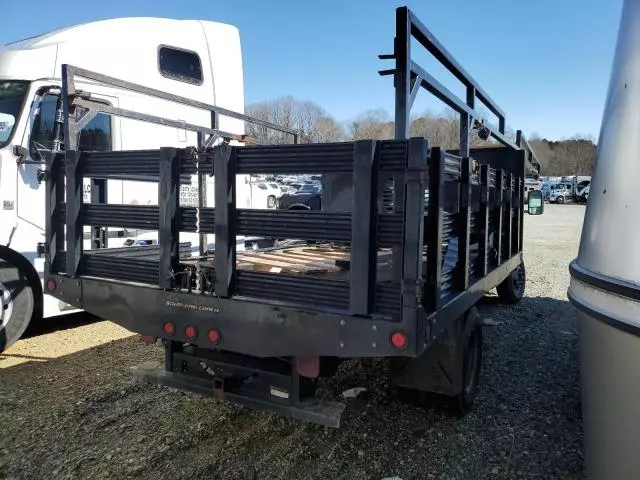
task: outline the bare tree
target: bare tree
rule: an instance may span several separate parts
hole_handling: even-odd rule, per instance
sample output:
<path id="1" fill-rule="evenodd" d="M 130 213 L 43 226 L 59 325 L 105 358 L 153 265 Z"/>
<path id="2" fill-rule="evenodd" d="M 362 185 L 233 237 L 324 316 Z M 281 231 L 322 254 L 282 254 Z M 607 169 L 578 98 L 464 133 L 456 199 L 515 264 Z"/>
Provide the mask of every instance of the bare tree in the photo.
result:
<path id="1" fill-rule="evenodd" d="M 271 122 L 281 126 L 298 130 L 301 134 L 301 141 L 308 142 L 327 142 L 338 141 L 344 139 L 344 133 L 340 124 L 321 107 L 312 101 L 303 101 L 288 97 L 282 97 L 274 100 L 257 103 L 247 106 L 246 110 L 247 114 L 262 120 Z M 247 122 L 246 129 L 247 134 L 265 143 L 291 143 L 290 135 Z"/>
<path id="2" fill-rule="evenodd" d="M 355 121 L 351 122 L 349 129 L 351 136 L 354 140 L 367 139 L 381 140 L 394 138 L 394 123 L 390 118 L 387 112 L 381 109 L 376 110 L 369 110 L 362 113 Z"/>
<path id="3" fill-rule="evenodd" d="M 291 97 L 282 97 L 275 100 L 257 103 L 247 107 L 247 113 L 257 118 L 290 128 L 297 129 L 302 133 L 300 142 L 330 142 L 351 139 L 371 139 L 378 140 L 394 138 L 394 122 L 388 113 L 381 109 L 367 110 L 346 125 L 346 130 L 318 104 L 307 100 L 298 100 Z M 534 132 L 529 139 L 541 166 L 540 175 L 587 175 L 591 174 L 595 160 L 596 149 L 595 140 L 592 136 L 579 135 L 559 141 L 547 141 Z M 413 118 L 410 124 L 410 135 L 426 137 L 432 146 L 457 150 L 460 144 L 460 118 L 458 113 L 448 109 L 437 114 L 428 111 Z M 291 141 L 291 136 L 253 124 L 247 124 L 247 134 L 265 143 L 287 143 Z M 471 146 L 501 146 L 496 140 L 481 140 L 476 129 L 471 130 Z M 515 131 L 507 125 L 505 138 L 515 141 Z M 487 123 L 488 128 L 494 129 L 495 125 Z"/>
<path id="4" fill-rule="evenodd" d="M 558 141 L 549 141 L 545 139 L 531 140 L 530 142 L 540 162 L 541 168 L 541 174 L 552 176 L 583 175 L 591 175 L 595 164 L 596 146 L 593 137 L 577 135 L 569 139 L 565 139 Z"/>
<path id="5" fill-rule="evenodd" d="M 590 139 L 586 139 L 576 136 L 570 139 L 558 142 L 550 142 L 550 145 L 554 152 L 554 167 L 560 172 L 559 175 L 591 175 L 595 162 L 596 146 Z"/>
<path id="6" fill-rule="evenodd" d="M 459 149 L 460 137 L 459 121 L 455 112 L 446 112 L 439 115 L 435 115 L 430 112 L 425 112 L 420 116 L 412 120 L 410 127 L 411 136 L 416 136 L 428 138 L 430 145 L 448 149 Z"/>

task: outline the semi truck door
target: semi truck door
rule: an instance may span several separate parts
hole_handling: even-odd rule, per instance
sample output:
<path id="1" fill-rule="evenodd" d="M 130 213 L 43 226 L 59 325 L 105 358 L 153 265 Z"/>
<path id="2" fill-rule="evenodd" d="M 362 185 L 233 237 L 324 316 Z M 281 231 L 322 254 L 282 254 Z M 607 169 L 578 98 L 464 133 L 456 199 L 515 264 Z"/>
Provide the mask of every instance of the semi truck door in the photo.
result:
<path id="1" fill-rule="evenodd" d="M 30 131 L 26 131 L 22 146 L 28 150 L 28 159 L 37 162 L 46 160 L 50 154 L 58 92 L 53 90 L 36 97 L 31 113 Z M 22 163 L 18 168 L 17 189 L 17 216 L 44 231 L 45 225 L 44 211 L 45 201 L 45 183 L 39 184 L 37 180 L 37 173 L 42 165 Z M 80 134 L 78 145 L 79 149 L 86 150 L 108 151 L 113 149 L 115 134 L 113 127 L 114 122 L 108 115 L 98 114 L 87 125 Z M 84 194 L 87 202 L 90 194 L 89 184 L 87 179 Z M 116 98 L 108 98 L 109 103 L 116 104 Z"/>

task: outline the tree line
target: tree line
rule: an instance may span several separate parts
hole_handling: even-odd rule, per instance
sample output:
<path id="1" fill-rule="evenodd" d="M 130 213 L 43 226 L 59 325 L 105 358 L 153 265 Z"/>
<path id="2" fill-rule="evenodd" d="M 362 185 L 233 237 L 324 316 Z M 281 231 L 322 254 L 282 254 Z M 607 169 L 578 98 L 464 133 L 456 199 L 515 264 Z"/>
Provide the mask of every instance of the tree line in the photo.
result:
<path id="1" fill-rule="evenodd" d="M 595 163 L 597 147 L 594 139 L 590 136 L 578 135 L 568 139 L 564 139 L 557 141 L 543 139 L 534 134 L 531 139 L 530 143 L 539 161 L 542 175 L 553 176 L 582 175 L 592 175 Z"/>
<path id="2" fill-rule="evenodd" d="M 301 132 L 300 143 L 314 143 L 366 139 L 384 140 L 394 138 L 394 122 L 389 113 L 381 109 L 367 110 L 351 121 L 339 122 L 323 108 L 312 101 L 295 99 L 291 97 L 282 97 L 249 105 L 246 109 L 247 114 L 259 119 L 297 130 Z M 595 158 L 595 144 L 591 138 L 580 136 L 565 140 L 553 141 L 543 139 L 535 134 L 529 139 L 541 165 L 540 175 L 590 175 Z M 411 136 L 427 137 L 431 144 L 447 149 L 459 149 L 460 129 L 458 116 L 453 110 L 438 114 L 425 112 L 411 119 L 410 128 Z M 259 142 L 273 144 L 291 142 L 290 135 L 247 122 L 246 133 Z M 490 143 L 479 138 L 475 129 L 471 139 L 471 146 L 480 146 Z M 515 132 L 507 127 L 506 136 L 515 141 Z"/>

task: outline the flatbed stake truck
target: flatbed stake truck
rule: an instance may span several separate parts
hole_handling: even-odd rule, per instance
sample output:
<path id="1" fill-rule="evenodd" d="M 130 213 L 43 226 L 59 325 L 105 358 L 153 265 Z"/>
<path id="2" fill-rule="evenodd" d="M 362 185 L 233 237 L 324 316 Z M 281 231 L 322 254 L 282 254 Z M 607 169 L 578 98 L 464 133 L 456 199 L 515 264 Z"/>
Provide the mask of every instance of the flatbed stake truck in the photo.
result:
<path id="1" fill-rule="evenodd" d="M 232 112 L 220 113 L 217 107 L 69 65 L 63 66 L 61 123 L 67 139 L 62 152 L 51 154 L 47 166 L 47 214 L 45 286 L 48 294 L 148 337 L 163 339 L 165 364 L 137 366 L 136 372 L 148 381 L 221 398 L 305 420 L 338 427 L 344 404 L 318 400 L 314 395 L 319 378 L 333 374 L 342 359 L 357 357 L 390 357 L 394 383 L 404 392 L 441 394 L 461 413 L 470 409 L 477 389 L 482 355 L 482 333 L 476 303 L 495 286 L 503 303 L 514 304 L 524 296 L 525 272 L 522 255 L 524 177 L 534 155 L 520 131 L 514 141 L 505 134 L 505 114 L 409 9 L 397 9 L 394 53 L 380 57 L 394 61 L 394 68 L 379 73 L 394 77 L 396 139 L 314 144 L 246 145 L 241 131 L 222 131 L 215 120 Z M 77 108 L 164 125 L 179 125 L 178 120 L 105 105 L 75 87 L 78 78 L 212 112 L 210 125 L 182 125 L 198 133 L 198 143 L 192 147 L 103 152 L 83 150 L 73 140 L 78 129 Z M 321 211 L 244 209 L 236 203 L 238 176 L 257 174 L 320 174 L 323 184 Z M 408 138 L 411 104 L 422 87 L 461 115 L 460 149 L 448 152 L 424 138 Z M 116 205 L 82 201 L 84 178 L 108 181 L 132 174 L 144 174 L 157 183 L 158 205 Z M 84 226 L 119 227 L 122 223 L 157 230 L 158 246 L 122 249 L 86 248 L 81 236 Z M 411 58 L 411 39 L 434 55 L 467 88 L 466 100 L 456 97 Z M 214 193 L 210 203 L 196 207 L 180 207 L 178 192 L 186 177 L 213 178 Z M 184 232 L 215 234 L 215 251 L 194 257 L 182 253 Z M 236 236 L 300 240 L 285 247 L 246 252 L 236 250 Z M 474 106 L 478 99 L 497 117 L 496 128 L 483 121 Z M 477 149 L 470 146 L 473 132 L 494 142 Z"/>

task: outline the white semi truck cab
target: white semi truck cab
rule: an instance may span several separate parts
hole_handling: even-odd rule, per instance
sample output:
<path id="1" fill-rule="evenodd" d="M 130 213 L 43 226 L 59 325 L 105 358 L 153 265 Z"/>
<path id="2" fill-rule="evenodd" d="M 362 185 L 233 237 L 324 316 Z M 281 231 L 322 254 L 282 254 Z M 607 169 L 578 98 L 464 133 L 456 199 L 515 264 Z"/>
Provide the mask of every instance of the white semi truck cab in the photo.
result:
<path id="1" fill-rule="evenodd" d="M 17 340 L 32 321 L 56 315 L 70 307 L 42 293 L 44 255 L 39 255 L 38 246 L 44 241 L 45 223 L 45 183 L 40 177 L 53 150 L 63 150 L 64 139 L 55 138 L 54 132 L 59 105 L 62 65 L 69 64 L 206 104 L 218 107 L 223 114 L 215 115 L 197 108 L 111 86 L 79 81 L 78 85 L 91 91 L 91 97 L 113 107 L 133 110 L 150 115 L 168 115 L 187 124 L 209 126 L 214 122 L 217 129 L 241 136 L 244 132 L 244 102 L 242 58 L 239 33 L 234 26 L 209 21 L 150 18 L 121 18 L 78 25 L 9 44 L 0 48 L 0 290 L 3 310 L 0 319 L 0 352 Z M 163 147 L 184 147 L 197 144 L 196 133 L 186 129 L 143 122 L 99 113 L 85 123 L 76 140 L 78 149 L 95 151 L 138 150 Z M 144 182 L 144 178 L 105 181 L 102 202 L 122 204 L 158 204 L 157 183 Z M 85 242 L 102 242 L 110 247 L 128 245 L 142 239 L 149 243 L 157 243 L 156 234 L 115 228 L 100 232 L 85 226 Z M 252 194 L 251 179 L 238 176 L 238 202 L 245 208 L 267 208 L 267 198 Z M 206 188 L 207 197 L 213 199 L 213 183 L 206 180 L 199 188 L 197 181 L 181 186 L 181 203 L 187 206 L 194 197 L 192 189 Z M 191 242 L 195 251 L 205 250 L 214 243 L 213 235 L 195 235 L 180 240 Z M 93 185 L 86 180 L 84 187 L 84 202 L 90 201 Z M 76 115 L 88 113 L 78 107 Z"/>

